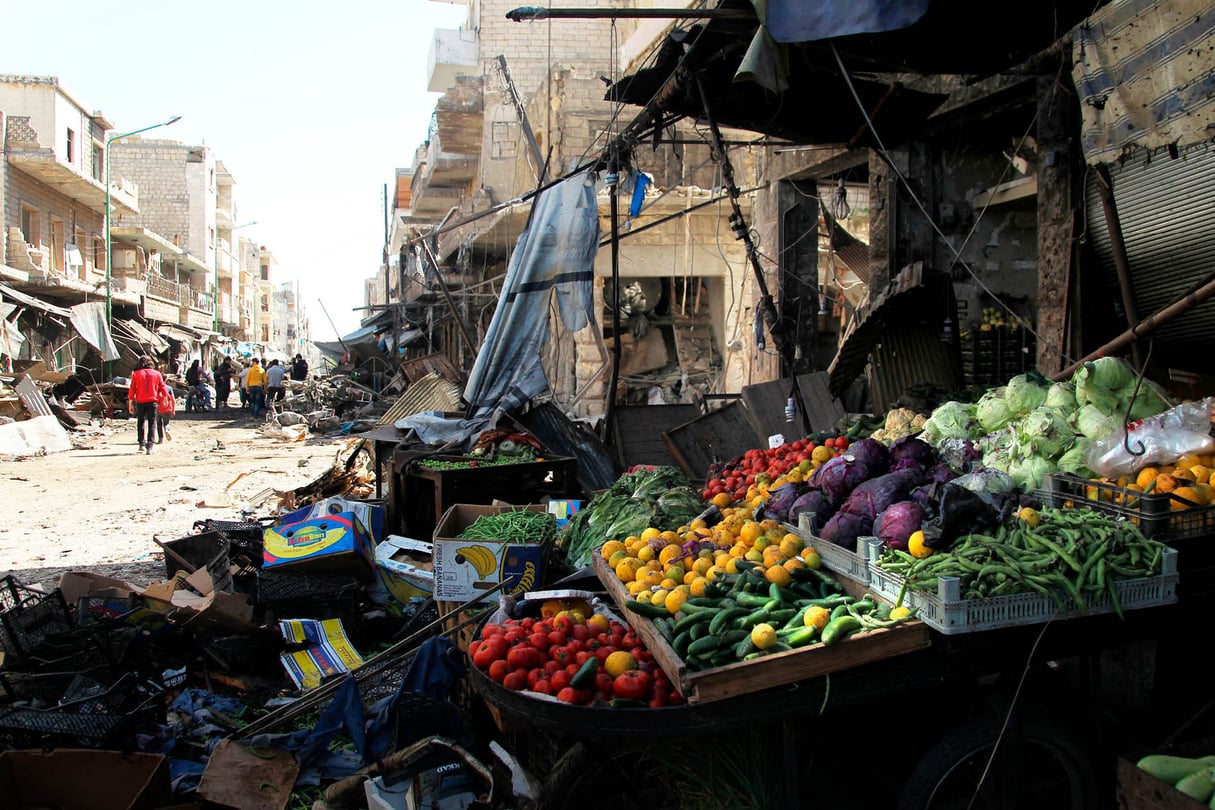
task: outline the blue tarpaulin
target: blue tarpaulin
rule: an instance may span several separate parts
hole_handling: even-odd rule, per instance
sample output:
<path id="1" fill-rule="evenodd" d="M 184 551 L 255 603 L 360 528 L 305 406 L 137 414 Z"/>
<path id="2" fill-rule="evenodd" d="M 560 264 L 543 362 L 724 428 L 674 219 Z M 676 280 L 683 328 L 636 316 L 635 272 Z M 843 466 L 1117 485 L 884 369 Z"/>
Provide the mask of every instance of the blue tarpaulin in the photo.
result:
<path id="1" fill-rule="evenodd" d="M 433 413 L 408 417 L 401 423 L 414 430 L 423 441 L 433 444 L 465 438 L 496 424 L 501 414 L 518 411 L 532 399 L 550 390 L 541 364 L 543 347 L 547 341 L 550 300 L 555 296 L 562 322 L 569 331 L 578 331 L 592 321 L 593 265 L 600 234 L 595 186 L 586 172 L 566 179 L 537 197 L 528 226 L 520 236 L 509 262 L 502 294 L 465 389 L 464 398 L 469 404 L 468 420 L 446 420 Z"/>
<path id="2" fill-rule="evenodd" d="M 908 27 L 919 21 L 929 9 L 929 0 L 752 0 L 771 37 L 778 43 L 807 42 L 849 35 L 886 32 Z"/>

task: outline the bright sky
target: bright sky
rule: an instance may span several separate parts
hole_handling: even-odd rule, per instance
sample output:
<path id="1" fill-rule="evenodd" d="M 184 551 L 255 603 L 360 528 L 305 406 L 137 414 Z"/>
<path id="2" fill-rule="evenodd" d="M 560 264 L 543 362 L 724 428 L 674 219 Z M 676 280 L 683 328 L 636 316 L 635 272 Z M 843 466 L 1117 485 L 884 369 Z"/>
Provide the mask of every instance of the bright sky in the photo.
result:
<path id="1" fill-rule="evenodd" d="M 0 51 L 0 73 L 54 76 L 90 110 L 101 110 L 121 133 L 181 115 L 180 122 L 145 135 L 211 147 L 232 175 L 239 222 L 257 221 L 241 232 L 273 251 L 279 263 L 279 281 L 297 280 L 314 339 L 333 340 L 334 326 L 343 335 L 359 327 L 365 278 L 373 276 L 380 265 L 385 233 L 384 193 L 393 194 L 394 169 L 412 165 L 414 151 L 424 140 L 439 94 L 427 93 L 427 61 L 434 29 L 462 27 L 468 15 L 464 4 L 421 0 L 346 0 L 338 4 L 316 0 L 131 0 L 91 4 L 76 0 L 39 0 L 3 16 L 4 44 Z"/>

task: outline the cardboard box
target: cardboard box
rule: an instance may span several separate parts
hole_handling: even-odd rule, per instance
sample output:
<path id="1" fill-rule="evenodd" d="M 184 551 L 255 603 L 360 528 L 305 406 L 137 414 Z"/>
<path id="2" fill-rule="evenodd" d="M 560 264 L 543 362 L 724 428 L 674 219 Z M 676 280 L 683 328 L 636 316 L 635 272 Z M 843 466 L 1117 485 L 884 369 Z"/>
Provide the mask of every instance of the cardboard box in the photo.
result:
<path id="1" fill-rule="evenodd" d="M 376 543 L 380 542 L 386 526 L 386 507 L 364 500 L 354 500 L 335 496 L 318 501 L 309 506 L 284 514 L 272 526 L 279 527 L 307 520 L 312 520 L 342 513 L 354 513 Z"/>
<path id="2" fill-rule="evenodd" d="M 377 574 L 386 591 L 386 602 L 394 602 L 401 606 L 406 606 L 414 599 L 424 599 L 433 597 L 434 586 L 433 543 L 396 535 L 390 535 L 375 548 Z"/>
<path id="3" fill-rule="evenodd" d="M 172 801 L 168 760 L 162 755 L 146 753 L 125 753 L 101 750 L 58 749 L 49 751 L 13 750 L 0 753 L 0 807 L 69 807 L 96 810 L 148 810 L 165 806 Z"/>
<path id="4" fill-rule="evenodd" d="M 343 570 L 351 570 L 366 582 L 374 578 L 374 543 L 364 524 L 353 512 L 342 512 L 315 519 L 311 519 L 269 528 L 264 532 L 264 568 L 291 567 L 302 571 L 321 572 Z"/>
<path id="5" fill-rule="evenodd" d="M 457 536 L 483 515 L 491 515 L 513 510 L 523 510 L 546 513 L 546 505 L 510 506 L 492 506 L 465 504 L 455 504 L 447 509 L 434 531 L 434 599 L 465 603 L 506 580 L 513 582 L 503 592 L 511 594 L 521 594 L 541 585 L 545 575 L 550 544 L 537 537 L 537 544 L 509 544 L 495 541 L 462 539 Z"/>

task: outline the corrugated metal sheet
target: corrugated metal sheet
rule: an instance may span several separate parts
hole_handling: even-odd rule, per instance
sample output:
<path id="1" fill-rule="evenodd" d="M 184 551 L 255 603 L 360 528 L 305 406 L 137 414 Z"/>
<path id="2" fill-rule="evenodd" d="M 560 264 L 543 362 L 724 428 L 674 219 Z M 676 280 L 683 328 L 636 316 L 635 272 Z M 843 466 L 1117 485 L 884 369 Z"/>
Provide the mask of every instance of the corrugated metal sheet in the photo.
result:
<path id="1" fill-rule="evenodd" d="M 436 373 L 432 373 L 421 378 L 409 386 L 401 396 L 378 421 L 379 424 L 392 424 L 402 418 L 426 411 L 438 411 L 449 412 L 459 409 L 461 393 L 459 385 Z"/>
<path id="2" fill-rule="evenodd" d="M 1149 316 L 1184 296 L 1215 270 L 1215 173 L 1215 150 L 1206 144 L 1182 150 L 1176 160 L 1161 152 L 1148 161 L 1145 152 L 1122 165 L 1110 164 L 1112 184 L 1132 276 L 1132 285 L 1140 319 Z M 1215 301 L 1208 301 L 1184 314 L 1152 333 L 1158 345 L 1162 342 L 1177 345 L 1201 342 L 1208 346 L 1215 337 Z M 1086 191 L 1087 230 L 1091 245 L 1110 275 L 1116 272 L 1095 173 L 1090 173 Z"/>
<path id="3" fill-rule="evenodd" d="M 917 383 L 934 383 L 946 388 L 954 387 L 959 382 L 955 370 L 956 347 L 941 343 L 939 338 L 947 313 L 956 321 L 951 287 L 947 275 L 927 270 L 918 262 L 904 268 L 891 284 L 862 309 L 842 336 L 839 349 L 829 368 L 831 393 L 839 397 L 857 376 L 864 372 L 873 352 L 875 361 L 872 394 L 878 411 L 883 403 L 893 402 L 907 386 Z"/>

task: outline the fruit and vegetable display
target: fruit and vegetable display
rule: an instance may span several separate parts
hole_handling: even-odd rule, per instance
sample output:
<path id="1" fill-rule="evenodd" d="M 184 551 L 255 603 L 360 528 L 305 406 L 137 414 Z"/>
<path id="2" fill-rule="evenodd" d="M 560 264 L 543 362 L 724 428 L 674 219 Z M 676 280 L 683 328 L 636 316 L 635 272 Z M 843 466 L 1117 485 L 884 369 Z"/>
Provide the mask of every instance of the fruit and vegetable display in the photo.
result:
<path id="1" fill-rule="evenodd" d="M 920 438 L 939 449 L 946 440 L 973 442 L 985 466 L 1006 472 L 1026 490 L 1038 489 L 1053 472 L 1062 471 L 1085 477 L 1092 477 L 1090 446 L 1121 429 L 1125 421 L 1134 421 L 1158 414 L 1171 407 L 1167 398 L 1152 382 L 1140 379 L 1133 369 L 1119 358 L 1107 357 L 1084 363 L 1067 382 L 1052 383 L 1035 371 L 1016 375 L 1004 385 L 985 392 L 976 403 L 946 402 L 936 408 L 924 423 Z"/>
<path id="2" fill-rule="evenodd" d="M 577 569 L 589 564 L 593 550 L 608 540 L 637 534 L 651 525 L 670 530 L 688 524 L 706 508 L 700 496 L 681 471 L 673 467 L 661 466 L 647 469 L 639 469 L 623 474 L 605 491 L 595 496 L 573 516 L 558 539 L 559 548 L 569 566 Z"/>
<path id="3" fill-rule="evenodd" d="M 1211 755 L 1200 757 L 1185 757 L 1162 754 L 1150 754 L 1138 760 L 1137 767 L 1156 778 L 1170 785 L 1183 794 L 1201 803 L 1208 803 L 1209 807 L 1215 808 L 1215 756 Z"/>
<path id="4" fill-rule="evenodd" d="M 893 627 L 913 619 L 915 612 L 905 607 L 896 608 L 876 597 L 855 598 L 843 593 L 839 582 L 817 568 L 805 565 L 761 567 L 758 563 L 734 558 L 726 565 L 737 573 L 709 571 L 711 578 L 701 590 L 704 596 L 685 597 L 675 589 L 659 600 L 627 600 L 625 608 L 650 620 L 692 672 L 815 645 L 832 646 L 859 631 Z"/>
<path id="5" fill-rule="evenodd" d="M 681 706 L 684 700 L 634 632 L 623 624 L 600 613 L 562 609 L 550 617 L 511 619 L 483 624 L 479 637 L 469 645 L 468 654 L 474 666 L 494 681 L 511 690 L 550 697 L 567 704 L 616 708 Z"/>
<path id="6" fill-rule="evenodd" d="M 926 545 L 922 531 L 913 534 L 907 551 L 886 547 L 876 561 L 878 567 L 902 578 L 903 591 L 936 591 L 940 577 L 958 577 L 963 599 L 978 599 L 1036 591 L 1055 600 L 1061 612 L 1086 608 L 1094 598 L 1108 594 L 1116 613 L 1122 615 L 1115 586 L 1117 581 L 1160 575 L 1165 544 L 1145 538 L 1135 525 L 1091 510 L 1024 507 L 1007 523 L 990 533 L 972 533 L 961 536 L 945 550 L 937 551 Z"/>
<path id="7" fill-rule="evenodd" d="M 705 500 L 721 508 L 748 498 L 748 492 L 756 484 L 769 485 L 782 478 L 780 483 L 802 480 L 829 460 L 842 454 L 849 446 L 850 440 L 843 436 L 830 436 L 817 440 L 805 438 L 785 443 L 776 448 L 747 450 L 743 455 L 724 464 L 711 466 L 702 495 Z"/>

